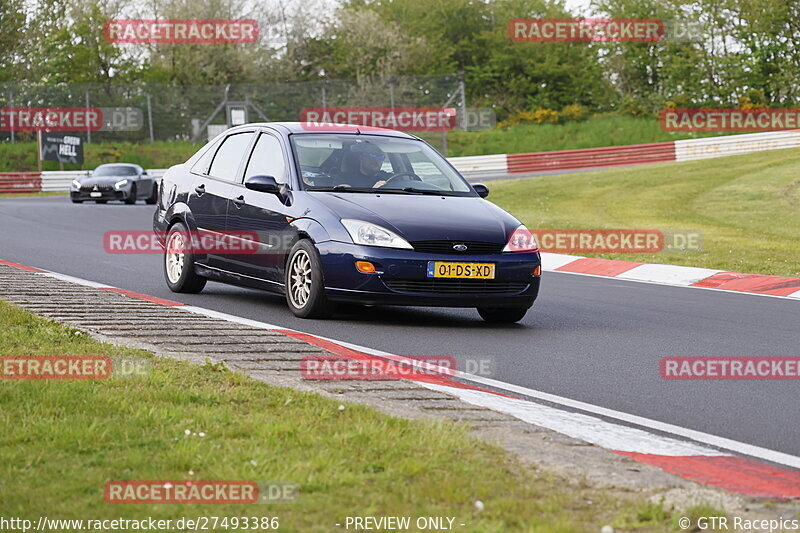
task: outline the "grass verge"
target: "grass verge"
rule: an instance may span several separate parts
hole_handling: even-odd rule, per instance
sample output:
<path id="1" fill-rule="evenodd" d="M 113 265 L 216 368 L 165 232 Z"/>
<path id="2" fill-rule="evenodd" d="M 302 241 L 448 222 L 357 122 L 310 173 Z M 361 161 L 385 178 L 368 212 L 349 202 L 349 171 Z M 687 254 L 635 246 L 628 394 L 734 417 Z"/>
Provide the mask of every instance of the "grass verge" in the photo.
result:
<path id="1" fill-rule="evenodd" d="M 690 162 L 640 166 L 525 179 L 491 182 L 491 199 L 515 215 L 530 228 L 551 229 L 621 229 L 697 230 L 703 233 L 703 250 L 698 252 L 676 252 L 652 254 L 584 254 L 589 256 L 645 262 L 686 265 L 731 271 L 800 277 L 800 182 L 800 149 L 787 149 Z"/>
<path id="2" fill-rule="evenodd" d="M 386 416 L 366 407 L 349 404 L 341 411 L 339 403 L 316 395 L 267 385 L 213 365 L 199 366 L 153 357 L 150 376 L 141 379 L 69 380 L 1 380 L 0 385 L 0 492 L 4 516 L 88 519 L 200 516 L 279 516 L 282 531 L 331 531 L 349 515 L 454 516 L 461 532 L 517 531 L 558 532 L 599 531 L 601 525 L 637 512 L 644 504 L 637 500 L 618 500 L 587 487 L 568 486 L 545 473 L 521 467 L 514 458 L 503 451 L 467 436 L 465 427 L 450 423 L 408 421 Z M 104 482 L 122 479 L 155 480 L 231 480 L 286 481 L 300 484 L 300 495 L 296 503 L 268 505 L 111 505 L 103 500 Z M 35 316 L 0 301 L 0 355 L 150 355 L 97 342 L 89 336 Z M 674 515 L 655 511 L 631 528 L 640 531 L 675 531 Z M 486 504 L 482 513 L 474 509 L 476 499 Z M 187 429 L 207 436 L 185 436 Z"/>

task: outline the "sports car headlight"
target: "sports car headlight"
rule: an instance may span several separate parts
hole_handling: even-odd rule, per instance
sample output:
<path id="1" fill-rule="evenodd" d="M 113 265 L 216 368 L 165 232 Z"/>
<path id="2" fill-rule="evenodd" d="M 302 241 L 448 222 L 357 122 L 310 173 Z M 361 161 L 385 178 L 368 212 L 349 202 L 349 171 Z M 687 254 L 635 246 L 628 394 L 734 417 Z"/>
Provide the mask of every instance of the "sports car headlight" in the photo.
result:
<path id="1" fill-rule="evenodd" d="M 78 180 L 74 179 L 73 181 L 72 179 L 72 185 L 77 188 L 79 189 L 81 186 L 80 182 Z"/>
<path id="2" fill-rule="evenodd" d="M 505 247 L 502 251 L 505 252 L 531 252 L 539 250 L 534 234 L 527 229 L 524 225 L 521 225 L 512 232 Z"/>
<path id="3" fill-rule="evenodd" d="M 406 249 L 414 249 L 406 240 L 389 230 L 378 225 L 359 220 L 349 219 L 342 219 L 341 222 L 347 230 L 355 244 L 371 246 Z"/>
<path id="4" fill-rule="evenodd" d="M 116 189 L 120 189 L 126 185 L 128 184 L 128 180 L 126 178 L 115 183 L 114 186 Z"/>

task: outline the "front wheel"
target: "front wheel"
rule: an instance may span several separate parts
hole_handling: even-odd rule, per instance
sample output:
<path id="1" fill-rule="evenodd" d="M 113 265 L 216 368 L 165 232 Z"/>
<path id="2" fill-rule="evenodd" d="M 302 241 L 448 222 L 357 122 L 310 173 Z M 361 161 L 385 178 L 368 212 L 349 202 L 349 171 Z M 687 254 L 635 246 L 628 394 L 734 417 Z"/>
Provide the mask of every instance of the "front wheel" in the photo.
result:
<path id="1" fill-rule="evenodd" d="M 153 205 L 157 203 L 158 197 L 158 185 L 154 183 L 150 196 L 144 201 L 149 205 Z"/>
<path id="2" fill-rule="evenodd" d="M 129 197 L 124 200 L 124 204 L 132 205 L 136 203 L 137 199 L 137 192 L 136 183 L 135 183 L 133 184 L 132 184 L 130 193 Z"/>
<path id="3" fill-rule="evenodd" d="M 476 309 L 480 315 L 486 322 L 493 323 L 515 323 L 521 320 L 526 314 L 529 308 L 518 307 L 510 308 L 499 308 L 481 307 Z"/>
<path id="4" fill-rule="evenodd" d="M 170 229 L 167 236 L 163 262 L 166 282 L 171 291 L 179 293 L 200 293 L 206 284 L 207 279 L 197 274 L 194 269 L 195 264 L 194 257 L 190 250 L 190 238 L 186 227 L 181 223 L 176 223 Z"/>
<path id="5" fill-rule="evenodd" d="M 335 305 L 326 298 L 321 263 L 316 247 L 308 239 L 302 239 L 294 245 L 288 256 L 285 278 L 286 298 L 288 306 L 295 315 L 302 318 L 325 318 L 333 314 Z"/>

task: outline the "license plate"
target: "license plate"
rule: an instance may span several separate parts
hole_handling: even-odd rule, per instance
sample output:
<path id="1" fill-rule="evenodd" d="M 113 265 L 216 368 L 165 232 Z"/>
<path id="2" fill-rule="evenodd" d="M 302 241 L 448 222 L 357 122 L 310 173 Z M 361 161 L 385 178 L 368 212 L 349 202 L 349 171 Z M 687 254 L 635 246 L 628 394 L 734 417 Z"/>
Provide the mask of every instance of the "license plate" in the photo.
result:
<path id="1" fill-rule="evenodd" d="M 495 279 L 495 264 L 487 263 L 468 263 L 446 262 L 438 262 L 428 261 L 427 277 L 432 278 L 453 278 L 476 279 Z"/>
<path id="2" fill-rule="evenodd" d="M 102 193 L 100 192 L 90 192 L 90 197 L 101 197 L 102 195 Z"/>

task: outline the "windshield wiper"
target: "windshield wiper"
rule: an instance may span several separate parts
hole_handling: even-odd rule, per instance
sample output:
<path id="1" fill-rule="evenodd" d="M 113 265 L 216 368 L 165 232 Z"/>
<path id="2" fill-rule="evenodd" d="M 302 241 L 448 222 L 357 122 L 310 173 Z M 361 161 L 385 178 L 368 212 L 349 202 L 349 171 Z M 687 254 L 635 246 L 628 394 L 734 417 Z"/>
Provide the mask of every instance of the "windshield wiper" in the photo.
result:
<path id="1" fill-rule="evenodd" d="M 422 194 L 442 196 L 447 196 L 451 195 L 447 191 L 426 189 L 421 189 L 413 187 L 406 187 L 402 189 L 405 193 L 406 192 L 418 194 Z"/>
<path id="2" fill-rule="evenodd" d="M 339 185 L 332 187 L 312 187 L 307 189 L 308 191 L 325 192 L 343 192 L 366 193 L 373 193 L 378 191 L 376 189 L 368 188 L 357 188 Z"/>

